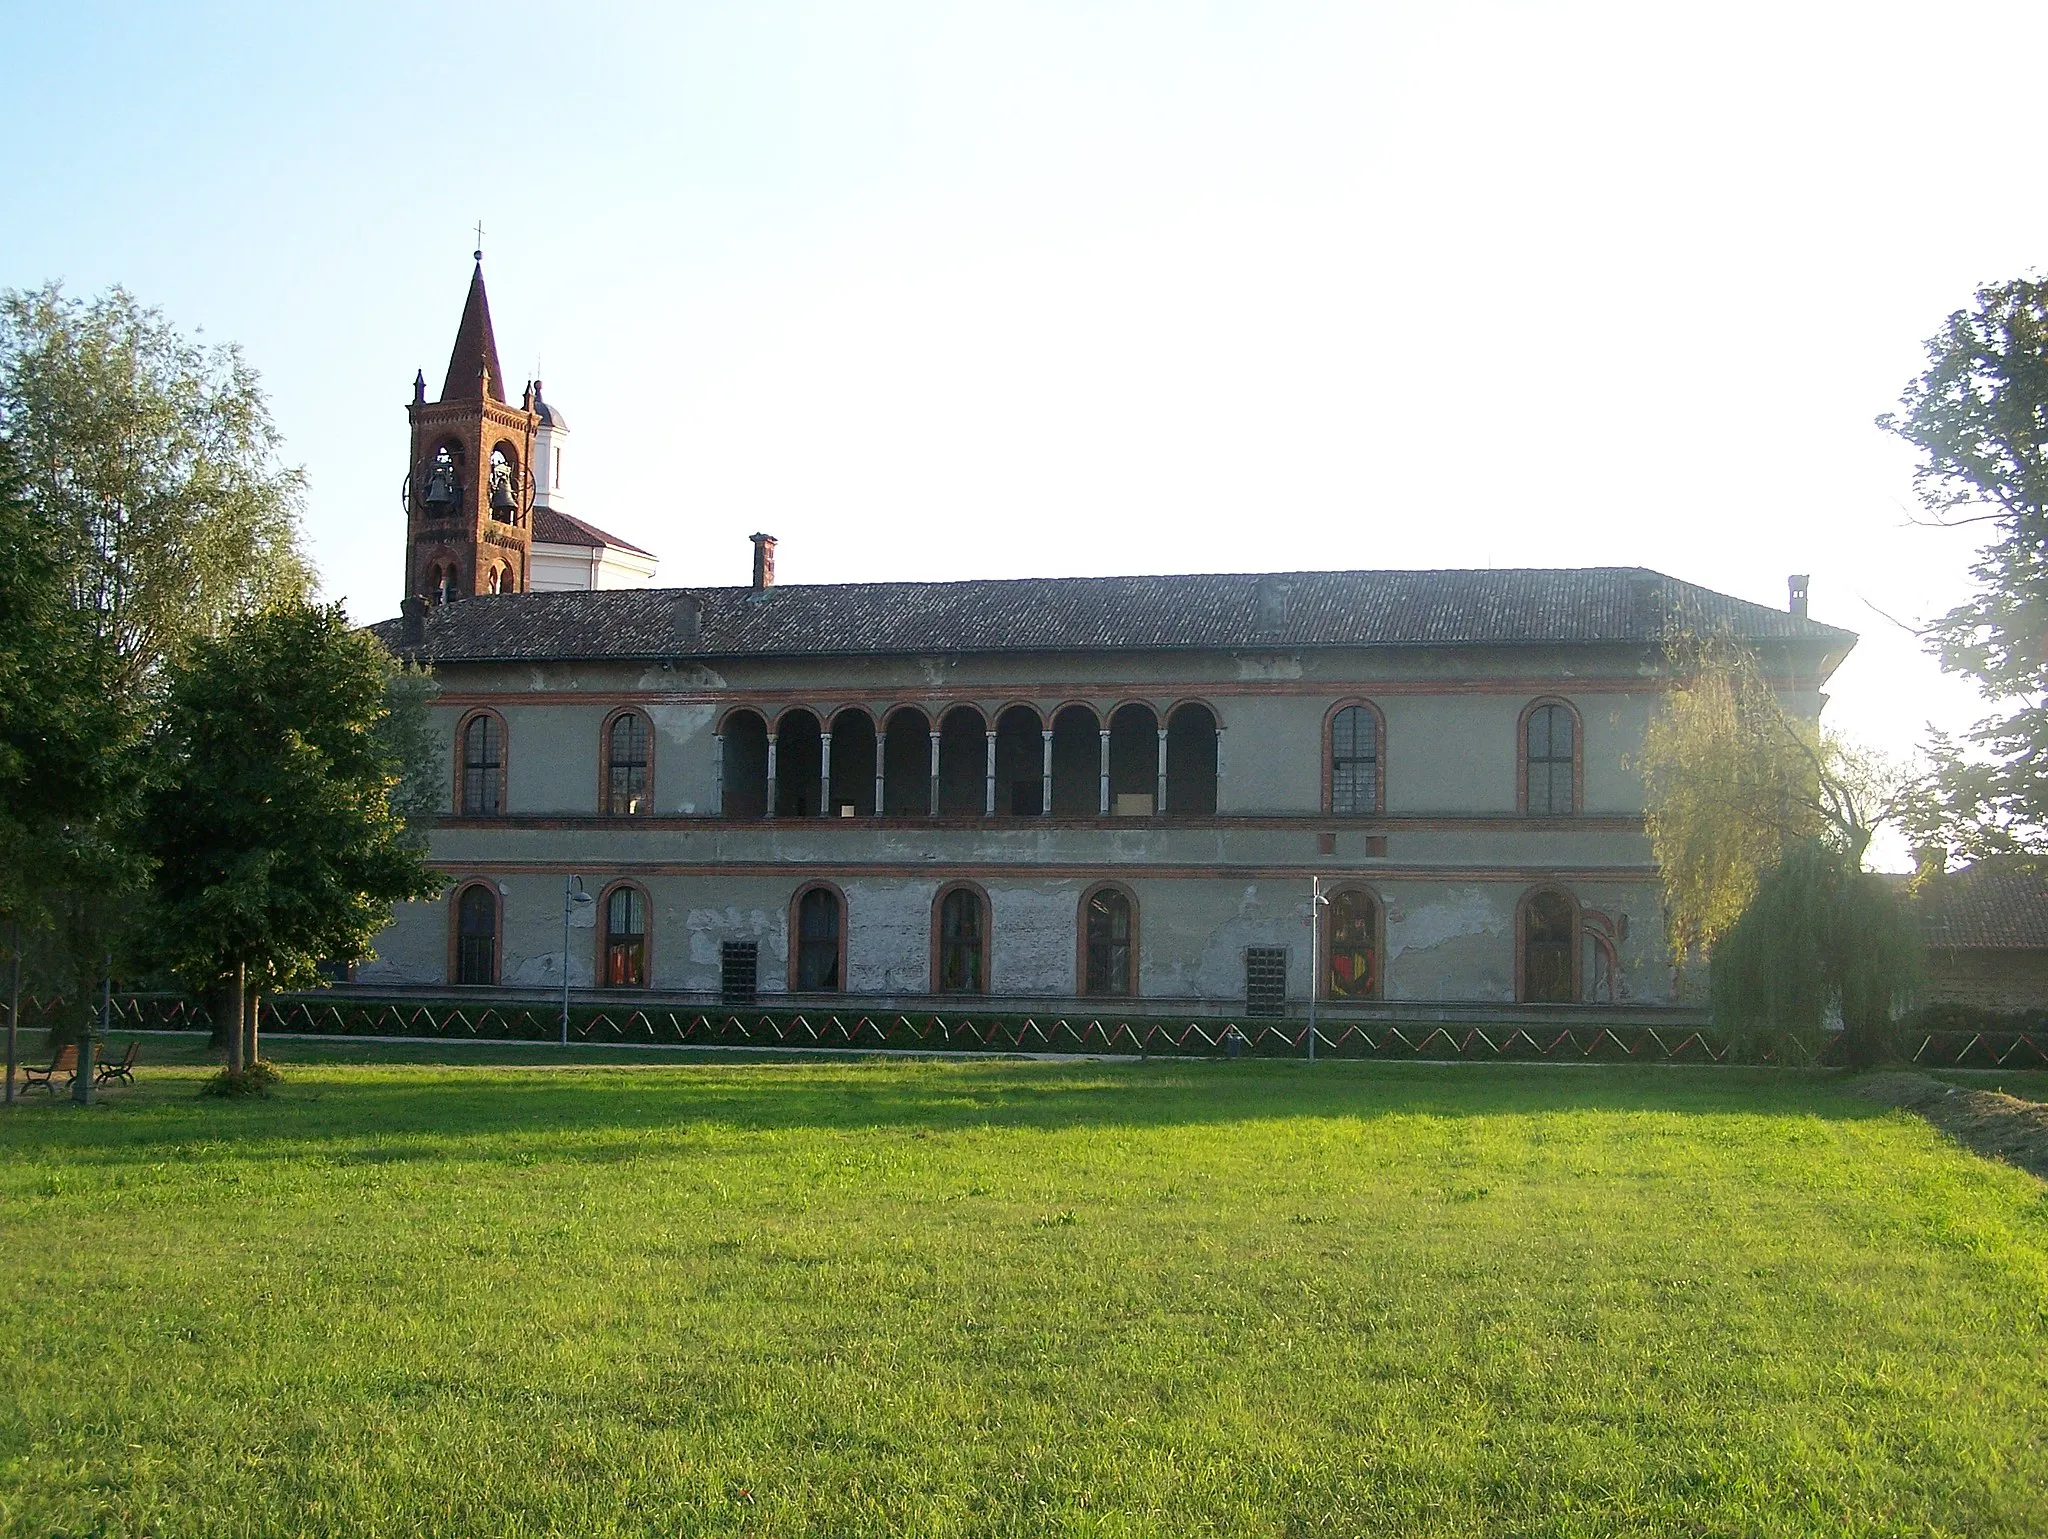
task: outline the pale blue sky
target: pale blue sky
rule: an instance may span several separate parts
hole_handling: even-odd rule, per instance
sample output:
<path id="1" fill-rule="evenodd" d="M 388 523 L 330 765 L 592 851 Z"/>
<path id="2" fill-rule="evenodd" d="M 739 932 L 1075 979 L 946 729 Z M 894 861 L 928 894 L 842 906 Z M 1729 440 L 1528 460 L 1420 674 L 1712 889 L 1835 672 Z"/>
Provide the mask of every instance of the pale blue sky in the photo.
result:
<path id="1" fill-rule="evenodd" d="M 1968 541 L 1906 528 L 1908 457 L 1870 424 L 1917 366 L 1919 342 L 1978 284 L 2042 267 L 2048 239 L 2037 152 L 2043 5 L 1145 4 L 519 6 L 3 4 L 9 191 L 0 206 L 0 286 L 125 284 L 184 325 L 245 344 L 311 483 L 309 530 L 326 585 L 366 620 L 397 608 L 406 396 L 415 367 L 439 382 L 480 217 L 503 362 L 517 384 L 536 364 L 572 422 L 571 509 L 660 553 L 667 582 L 743 582 L 751 530 L 781 535 L 785 581 L 1349 565 L 1644 564 L 1777 605 L 1788 571 L 1814 572 L 1816 614 L 1865 633 L 1835 692 L 1840 724 L 1895 749 L 1975 708 L 1874 611 L 1922 616 L 1957 593 Z"/>

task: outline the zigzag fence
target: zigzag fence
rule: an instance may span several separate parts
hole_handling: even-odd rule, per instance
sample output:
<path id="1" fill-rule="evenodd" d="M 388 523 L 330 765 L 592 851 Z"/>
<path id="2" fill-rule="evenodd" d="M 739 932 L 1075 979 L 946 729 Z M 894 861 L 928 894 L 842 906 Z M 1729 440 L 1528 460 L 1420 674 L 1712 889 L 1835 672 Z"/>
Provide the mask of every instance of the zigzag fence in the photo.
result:
<path id="1" fill-rule="evenodd" d="M 573 1044 L 1018 1053 L 1227 1056 L 1231 1051 L 1258 1057 L 1301 1057 L 1307 1050 L 1307 1026 L 1301 1021 L 1161 1018 L 1075 1013 L 1019 1014 L 576 1007 L 571 1013 Z M 1705 1031 L 1636 1024 L 1561 1025 L 1322 1022 L 1317 1029 L 1317 1054 L 1335 1058 L 1719 1064 L 1732 1061 L 1729 1047 Z M 383 1001 L 310 995 L 264 1000 L 263 1030 L 291 1034 L 552 1043 L 560 1034 L 560 1009 L 518 1003 Z M 1902 1044 L 1915 1064 L 1935 1068 L 2048 1068 L 2048 1032 L 1932 1031 L 1915 1033 Z M 203 1003 L 173 994 L 136 994 L 113 999 L 114 1030 L 211 1030 L 211 1014 Z M 1815 1055 L 1794 1042 L 1760 1060 L 1806 1066 L 1839 1062 L 1839 1047 L 1832 1039 Z M 24 1026 L 52 1025 L 71 1008 L 61 999 L 23 998 Z"/>

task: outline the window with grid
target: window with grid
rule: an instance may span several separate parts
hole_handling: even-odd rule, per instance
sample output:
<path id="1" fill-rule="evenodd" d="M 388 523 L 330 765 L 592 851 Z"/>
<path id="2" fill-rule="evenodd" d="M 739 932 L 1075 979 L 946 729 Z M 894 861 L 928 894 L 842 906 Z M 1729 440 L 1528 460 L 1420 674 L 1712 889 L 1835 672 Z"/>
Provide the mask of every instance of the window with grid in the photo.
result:
<path id="1" fill-rule="evenodd" d="M 497 904 L 495 894 L 487 885 L 475 884 L 464 889 L 458 901 L 457 983 L 464 985 L 491 985 L 497 982 L 496 955 Z"/>
<path id="2" fill-rule="evenodd" d="M 721 995 L 724 1002 L 731 1004 L 753 1004 L 758 994 L 758 942 L 729 942 L 721 946 Z"/>
<path id="3" fill-rule="evenodd" d="M 606 812 L 615 815 L 635 815 L 648 810 L 651 733 L 646 717 L 630 710 L 616 718 L 609 728 L 607 746 L 607 787 Z"/>
<path id="4" fill-rule="evenodd" d="M 501 785 L 503 766 L 503 731 L 495 716 L 479 715 L 466 724 L 463 742 L 463 787 L 462 810 L 465 815 L 496 816 L 501 810 Z"/>
<path id="5" fill-rule="evenodd" d="M 1527 719 L 1525 744 L 1526 810 L 1531 816 L 1568 815 L 1575 812 L 1575 719 L 1569 708 L 1560 704 L 1544 704 L 1531 709 Z"/>
<path id="6" fill-rule="evenodd" d="M 1287 950 L 1279 947 L 1247 947 L 1245 954 L 1246 978 L 1246 1013 L 1252 1015 L 1277 1016 L 1285 1013 L 1287 978 Z"/>
<path id="7" fill-rule="evenodd" d="M 1331 722 L 1331 767 L 1332 813 L 1339 815 L 1371 815 L 1378 810 L 1380 748 L 1377 717 L 1364 706 L 1348 706 L 1337 712 Z"/>

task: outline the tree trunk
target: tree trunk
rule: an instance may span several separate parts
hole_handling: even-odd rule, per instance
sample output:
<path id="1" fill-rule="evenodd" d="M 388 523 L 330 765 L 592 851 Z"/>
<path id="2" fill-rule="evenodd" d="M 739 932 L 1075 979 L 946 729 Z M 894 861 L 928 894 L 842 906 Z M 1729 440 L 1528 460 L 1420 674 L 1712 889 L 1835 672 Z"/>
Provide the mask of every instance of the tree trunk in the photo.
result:
<path id="1" fill-rule="evenodd" d="M 260 1014 L 263 997 L 259 990 L 250 990 L 246 1015 L 246 1038 L 245 1063 L 252 1067 L 260 1061 Z"/>
<path id="2" fill-rule="evenodd" d="M 5 1055 L 5 1103 L 12 1104 L 16 1097 L 16 1081 L 19 1058 L 19 1014 L 22 986 L 21 930 L 18 921 L 10 926 L 11 962 L 10 990 Z"/>
<path id="3" fill-rule="evenodd" d="M 243 1009 L 245 1000 L 244 969 L 239 964 L 234 973 L 224 980 L 220 993 L 220 1028 L 224 1036 L 227 1055 L 226 1067 L 230 1073 L 239 1073 L 244 1067 L 245 1037 L 243 1027 Z"/>

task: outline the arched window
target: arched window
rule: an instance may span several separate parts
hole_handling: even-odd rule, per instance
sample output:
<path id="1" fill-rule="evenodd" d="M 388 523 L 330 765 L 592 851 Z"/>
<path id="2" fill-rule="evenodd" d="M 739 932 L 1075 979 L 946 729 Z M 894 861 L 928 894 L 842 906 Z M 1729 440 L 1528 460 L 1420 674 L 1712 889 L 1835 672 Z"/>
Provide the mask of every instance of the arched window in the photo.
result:
<path id="1" fill-rule="evenodd" d="M 647 909 L 645 896 L 637 887 L 622 884 L 613 888 L 604 901 L 604 952 L 603 979 L 606 987 L 644 987 L 647 982 Z"/>
<path id="2" fill-rule="evenodd" d="M 612 718 L 605 734 L 605 776 L 604 811 L 612 815 L 636 815 L 650 811 L 651 730 L 646 717 L 637 711 L 627 710 Z"/>
<path id="3" fill-rule="evenodd" d="M 1577 906 L 1567 893 L 1548 889 L 1529 896 L 1522 909 L 1522 1000 L 1533 1003 L 1567 1003 L 1577 999 L 1576 966 L 1578 943 Z"/>
<path id="4" fill-rule="evenodd" d="M 768 810 L 768 777 L 767 728 L 763 717 L 750 709 L 735 710 L 724 719 L 720 738 L 722 755 L 721 774 L 722 815 L 728 818 L 761 818 Z"/>
<path id="5" fill-rule="evenodd" d="M 1523 720 L 1524 809 L 1531 816 L 1564 816 L 1576 813 L 1577 718 L 1570 706 L 1560 702 L 1540 702 L 1530 707 Z"/>
<path id="6" fill-rule="evenodd" d="M 1380 935 L 1380 905 L 1369 891 L 1353 888 L 1332 894 L 1326 914 L 1324 988 L 1327 997 L 1337 1000 L 1365 1000 L 1379 998 L 1381 990 Z"/>
<path id="7" fill-rule="evenodd" d="M 487 986 L 497 983 L 497 935 L 498 905 L 496 892 L 486 883 L 473 883 L 461 889 L 457 901 L 456 966 L 454 980 L 457 984 Z"/>
<path id="8" fill-rule="evenodd" d="M 828 885 L 814 885 L 800 892 L 794 910 L 795 951 L 792 987 L 796 992 L 809 993 L 837 992 L 842 989 L 843 916 L 840 895 Z"/>
<path id="9" fill-rule="evenodd" d="M 428 517 L 443 517 L 452 515 L 460 498 L 461 489 L 460 444 L 452 442 L 444 442 L 435 448 L 427 463 L 422 485 L 422 499 Z"/>
<path id="10" fill-rule="evenodd" d="M 945 889 L 938 901 L 935 919 L 934 992 L 980 994 L 988 991 L 988 916 L 985 896 L 973 886 L 958 886 Z"/>
<path id="11" fill-rule="evenodd" d="M 1103 885 L 1085 894 L 1082 901 L 1082 994 L 1092 997 L 1128 997 L 1137 994 L 1137 910 L 1129 894 L 1117 886 Z"/>
<path id="12" fill-rule="evenodd" d="M 1213 815 L 1217 809 L 1217 720 L 1209 707 L 1199 702 L 1188 702 L 1174 707 L 1168 719 L 1166 761 L 1166 812 L 1202 816 Z"/>
<path id="13" fill-rule="evenodd" d="M 509 445 L 501 444 L 493 448 L 490 457 L 490 514 L 493 520 L 505 522 L 517 522 L 518 506 L 518 465 Z"/>
<path id="14" fill-rule="evenodd" d="M 1381 736 L 1378 716 L 1369 706 L 1354 704 L 1339 708 L 1331 717 L 1329 732 L 1329 763 L 1330 813 L 1341 816 L 1371 816 L 1381 809 Z"/>
<path id="15" fill-rule="evenodd" d="M 437 605 L 443 605 L 454 602 L 459 595 L 459 579 L 457 566 L 451 562 L 445 565 L 437 565 L 430 570 L 430 600 Z"/>
<path id="16" fill-rule="evenodd" d="M 468 816 L 495 816 L 503 810 L 504 756 L 504 734 L 502 725 L 495 715 L 481 712 L 468 720 L 463 729 L 461 743 L 462 765 L 461 812 Z"/>

